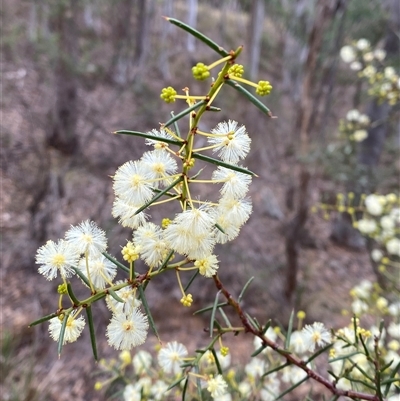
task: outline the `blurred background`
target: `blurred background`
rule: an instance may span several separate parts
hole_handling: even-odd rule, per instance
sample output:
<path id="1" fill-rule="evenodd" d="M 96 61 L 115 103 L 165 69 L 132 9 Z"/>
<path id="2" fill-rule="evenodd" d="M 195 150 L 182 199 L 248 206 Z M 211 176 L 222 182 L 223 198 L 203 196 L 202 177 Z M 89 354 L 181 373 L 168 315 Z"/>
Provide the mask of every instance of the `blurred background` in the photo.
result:
<path id="1" fill-rule="evenodd" d="M 322 321 L 333 327 L 342 320 L 341 310 L 349 305 L 348 291 L 362 277 L 374 279 L 376 268 L 370 260 L 367 243 L 353 228 L 344 214 L 327 221 L 309 210 L 319 201 L 335 204 L 337 192 L 398 192 L 399 181 L 399 108 L 368 99 L 365 85 L 339 56 L 341 47 L 365 37 L 373 48 L 385 49 L 389 65 L 399 68 L 400 7 L 397 0 L 186 0 L 36 0 L 3 0 L 1 58 L 2 81 L 1 114 L 1 320 L 0 393 L 4 400 L 104 400 L 106 396 L 93 390 L 96 365 L 92 358 L 88 333 L 65 349 L 59 361 L 55 344 L 48 336 L 47 323 L 28 330 L 30 321 L 57 309 L 56 282 L 47 282 L 38 274 L 34 259 L 37 248 L 50 239 L 62 238 L 69 226 L 91 218 L 109 234 L 109 253 L 120 257 L 120 245 L 132 236 L 130 230 L 122 228 L 111 215 L 113 196 L 111 176 L 122 163 L 139 158 L 145 149 L 144 140 L 111 134 L 118 129 L 149 131 L 183 108 L 183 103 L 165 104 L 158 98 L 163 86 L 190 87 L 191 94 L 203 94 L 207 84 L 193 81 L 190 68 L 198 62 L 210 64 L 218 58 L 213 52 L 161 17 L 178 18 L 203 32 L 228 50 L 244 45 L 241 60 L 249 80 L 269 80 L 275 89 L 263 101 L 277 118 L 269 119 L 230 88 L 225 88 L 216 105 L 223 110 L 204 120 L 203 130 L 211 129 L 220 121 L 233 119 L 245 125 L 252 139 L 252 150 L 246 166 L 258 174 L 251 187 L 254 213 L 235 241 L 218 249 L 221 279 L 237 295 L 250 276 L 257 277 L 243 303 L 249 312 L 263 320 L 273 317 L 285 325 L 292 308 L 306 310 L 308 319 Z M 196 300 L 191 312 L 181 310 L 174 277 L 167 276 L 149 286 L 148 298 L 163 341 L 180 336 L 195 347 L 205 341 L 202 328 L 208 324 L 198 318 L 185 328 L 176 315 L 190 317 L 194 309 L 214 299 L 213 282 L 204 280 L 192 291 Z M 380 123 L 378 129 L 370 129 L 367 140 L 350 149 L 340 145 L 338 123 L 354 107 Z M 96 310 L 101 357 L 117 355 L 105 344 L 104 331 L 110 313 L 100 306 Z M 155 209 L 151 214 L 156 222 L 165 216 Z M 144 347 L 150 347 L 156 342 L 151 337 Z M 203 188 L 206 197 L 210 188 Z"/>

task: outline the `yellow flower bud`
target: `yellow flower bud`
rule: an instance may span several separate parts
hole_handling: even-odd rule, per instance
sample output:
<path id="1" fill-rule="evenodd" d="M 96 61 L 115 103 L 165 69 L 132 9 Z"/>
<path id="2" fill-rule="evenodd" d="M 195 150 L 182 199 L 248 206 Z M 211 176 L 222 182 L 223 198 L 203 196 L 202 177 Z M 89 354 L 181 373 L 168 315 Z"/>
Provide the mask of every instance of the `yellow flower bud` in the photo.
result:
<path id="1" fill-rule="evenodd" d="M 95 391 L 100 391 L 102 389 L 103 385 L 101 382 L 96 382 L 94 386 Z"/>
<path id="2" fill-rule="evenodd" d="M 127 350 L 123 350 L 119 355 L 119 359 L 126 365 L 130 364 L 131 362 L 132 361 L 130 352 Z"/>

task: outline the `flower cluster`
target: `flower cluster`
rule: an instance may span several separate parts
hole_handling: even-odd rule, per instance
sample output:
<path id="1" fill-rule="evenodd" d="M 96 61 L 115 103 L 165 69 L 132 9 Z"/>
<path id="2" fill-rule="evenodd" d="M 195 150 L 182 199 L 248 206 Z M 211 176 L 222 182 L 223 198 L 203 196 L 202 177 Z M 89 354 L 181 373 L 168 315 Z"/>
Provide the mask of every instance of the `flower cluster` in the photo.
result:
<path id="1" fill-rule="evenodd" d="M 187 397 L 198 392 L 199 387 L 204 396 L 217 400 L 230 401 L 248 399 L 258 399 L 262 401 L 272 401 L 280 397 L 288 386 L 295 386 L 307 378 L 307 372 L 298 366 L 286 364 L 283 357 L 275 355 L 272 349 L 264 346 L 261 338 L 255 337 L 254 342 L 255 356 L 243 367 L 233 365 L 228 348 L 221 345 L 219 350 L 196 351 L 198 356 L 189 357 L 187 348 L 182 344 L 175 341 L 168 343 L 158 351 L 157 361 L 147 351 L 141 351 L 135 355 L 132 361 L 133 372 L 125 373 L 125 364 L 119 370 L 111 360 L 108 373 L 114 376 L 105 380 L 107 384 L 118 377 L 118 371 L 129 382 L 124 391 L 124 400 L 129 401 L 135 395 L 144 394 L 144 400 L 151 399 L 151 386 L 164 391 L 163 396 L 167 395 L 170 384 L 177 381 L 186 383 L 174 393 L 179 398 L 183 387 Z M 362 391 L 370 395 L 377 367 L 373 354 L 378 353 L 380 363 L 387 367 L 382 370 L 382 379 L 393 381 L 400 380 L 397 374 L 390 376 L 400 362 L 399 352 L 400 346 L 400 305 L 399 301 L 391 303 L 380 295 L 378 287 L 365 279 L 351 290 L 352 298 L 366 304 L 360 315 L 367 321 L 371 322 L 371 317 L 379 318 L 384 315 L 390 317 L 385 327 L 369 323 L 368 330 L 362 327 L 358 318 L 353 318 L 351 325 L 335 330 L 333 337 L 321 322 L 303 326 L 305 314 L 302 310 L 297 313 L 297 329 L 284 335 L 279 327 L 269 327 L 265 334 L 266 338 L 278 345 L 284 342 L 288 344 L 288 351 L 306 361 L 318 347 L 330 348 L 329 361 L 331 369 L 329 373 L 338 389 Z M 394 388 L 385 387 L 381 390 L 391 401 L 396 399 Z M 191 364 L 197 365 L 196 373 L 187 373 L 186 367 Z M 314 362 L 309 362 L 306 368 L 315 369 Z M 98 390 L 103 387 L 102 383 L 97 383 Z"/>
<path id="2" fill-rule="evenodd" d="M 272 90 L 272 86 L 269 81 L 259 81 L 258 84 L 258 86 L 256 90 L 256 93 L 261 96 L 265 96 L 269 94 L 270 94 L 271 90 Z"/>
<path id="3" fill-rule="evenodd" d="M 396 194 L 392 193 L 385 195 L 373 194 L 361 196 L 359 201 L 355 203 L 355 196 L 353 192 L 346 195 L 338 194 L 337 199 L 337 204 L 333 206 L 324 204 L 320 204 L 320 208 L 326 211 L 331 210 L 337 211 L 341 213 L 346 212 L 351 216 L 353 222 L 353 226 L 358 229 L 360 233 L 372 240 L 371 260 L 377 264 L 379 272 L 387 278 L 388 283 L 398 289 L 398 278 L 400 271 L 400 199 Z"/>
<path id="4" fill-rule="evenodd" d="M 356 158 L 359 144 L 368 138 L 368 132 L 373 125 L 368 115 L 363 113 L 356 109 L 351 109 L 346 113 L 345 118 L 339 119 L 338 132 L 335 139 L 329 143 L 321 161 L 325 166 L 327 171 L 331 170 L 331 174 L 343 181 L 349 181 L 353 179 L 357 179 L 357 174 L 359 174 L 359 169 L 357 165 Z"/>
<path id="5" fill-rule="evenodd" d="M 228 74 L 233 77 L 242 77 L 242 76 L 244 73 L 244 69 L 243 65 L 237 64 L 235 64 L 231 66 L 228 71 Z"/>
<path id="6" fill-rule="evenodd" d="M 373 385 L 377 367 L 376 359 L 381 366 L 386 366 L 384 374 L 388 375 L 388 368 L 396 370 L 400 363 L 400 304 L 398 300 L 391 302 L 382 295 L 383 291 L 377 284 L 367 280 L 363 280 L 350 291 L 353 300 L 351 308 L 355 316 L 350 325 L 339 329 L 335 331 L 334 346 L 330 352 L 330 364 L 332 368 L 332 374 L 335 378 L 338 388 L 345 390 L 351 389 L 368 393 Z M 395 392 L 392 390 L 387 393 L 388 399 L 395 399 Z M 398 368 L 392 380 L 399 382 Z M 380 319 L 386 315 L 385 324 Z M 361 319 L 368 328 L 362 327 Z"/>
<path id="7" fill-rule="evenodd" d="M 273 88 L 269 81 L 260 81 L 256 83 L 243 78 L 242 77 L 244 73 L 244 69 L 243 65 L 231 63 L 240 52 L 242 48 L 238 48 L 237 54 L 227 56 L 216 61 L 209 65 L 199 62 L 192 69 L 192 74 L 195 79 L 201 81 L 205 80 L 211 76 L 211 70 L 222 63 L 229 61 L 228 62 L 225 68 L 218 73 L 218 79 L 223 84 L 228 80 L 234 80 L 232 81 L 243 83 L 256 89 L 256 94 L 260 96 L 266 96 L 270 94 Z M 177 99 L 183 99 L 187 100 L 189 104 L 196 99 L 197 100 L 208 100 L 207 97 L 201 96 L 189 96 L 187 88 L 184 89 L 185 95 L 178 95 L 175 89 L 171 87 L 163 88 L 160 97 L 167 103 L 173 103 Z M 214 97 L 218 92 L 216 90 Z M 209 100 L 208 107 L 211 104 Z M 212 102 L 213 98 L 210 99 Z"/>
<path id="8" fill-rule="evenodd" d="M 370 120 L 368 116 L 359 112 L 358 110 L 352 109 L 346 114 L 346 118 L 339 121 L 339 130 L 343 139 L 347 139 L 351 141 L 357 142 L 361 142 L 367 138 L 368 134 L 367 130 L 368 130 L 370 124 Z"/>
<path id="9" fill-rule="evenodd" d="M 398 277 L 400 266 L 400 198 L 392 193 L 385 196 L 382 195 L 372 194 L 365 197 L 365 209 L 362 218 L 354 222 L 354 226 L 363 234 L 373 239 L 375 243 L 375 247 L 371 253 L 371 257 L 374 262 L 379 263 L 379 269 L 382 273 L 389 272 L 391 269 L 393 274 Z"/>
<path id="10" fill-rule="evenodd" d="M 247 156 L 250 149 L 251 140 L 244 126 L 240 126 L 237 122 L 231 120 L 220 123 L 208 133 L 197 131 L 195 132 L 207 138 L 209 146 L 196 149 L 194 140 L 189 153 L 193 156 L 207 149 L 217 153 L 223 163 L 229 163 L 228 167 L 219 166 L 212 172 L 210 178 L 203 179 L 201 170 L 192 174 L 193 166 L 188 167 L 186 149 L 182 146 L 180 153 L 173 152 L 167 142 L 180 139 L 174 132 L 162 128 L 148 132 L 146 143 L 154 149 L 147 152 L 138 160 L 127 162 L 118 168 L 113 178 L 113 185 L 115 196 L 112 213 L 119 221 L 122 226 L 134 229 L 132 240 L 122 250 L 124 259 L 132 263 L 139 256 L 151 269 L 160 267 L 174 255 L 181 255 L 181 260 L 174 264 L 176 271 L 197 270 L 205 277 L 212 277 L 218 269 L 218 258 L 213 252 L 215 244 L 233 240 L 239 233 L 241 227 L 248 219 L 252 210 L 251 200 L 246 197 L 252 177 L 249 171 L 238 164 Z M 159 203 L 152 200 L 164 192 L 166 197 L 162 203 L 184 199 L 183 211 L 177 212 L 174 218 L 166 220 L 160 225 L 147 221 L 149 216 L 143 211 L 143 204 L 152 207 Z M 220 184 L 220 198 L 215 202 L 202 201 L 194 197 L 193 192 L 197 183 Z M 182 302 L 184 306 L 190 306 L 192 302 L 191 294 L 189 299 L 182 289 Z M 181 163 L 181 172 L 178 173 L 178 163 Z"/>
<path id="11" fill-rule="evenodd" d="M 81 258 L 86 255 L 87 258 L 92 258 L 96 260 L 101 257 L 101 253 L 107 249 L 107 241 L 104 232 L 96 226 L 94 222 L 88 220 L 83 222 L 78 226 L 73 227 L 65 233 L 65 239 L 61 239 L 56 243 L 50 240 L 44 245 L 38 249 L 36 256 L 36 263 L 40 265 L 38 272 L 42 274 L 49 280 L 56 278 L 59 272 L 63 279 L 73 275 L 74 271 L 73 267 L 78 265 Z M 99 272 L 108 269 L 102 269 L 97 266 L 93 272 L 93 276 L 100 277 Z"/>
<path id="12" fill-rule="evenodd" d="M 132 357 L 129 351 L 125 351 L 121 352 L 119 360 L 100 360 L 100 366 L 102 373 L 106 375 L 105 381 L 97 381 L 94 388 L 99 391 L 108 386 L 114 381 L 122 377 L 128 382 L 133 384 L 127 384 L 123 390 L 123 399 L 126 401 L 139 400 L 137 401 L 158 400 L 164 400 L 171 393 L 170 386 L 180 374 L 182 370 L 181 366 L 187 359 L 188 352 L 186 348 L 183 344 L 174 341 L 168 343 L 158 351 L 157 359 L 147 351 L 142 350 L 138 352 Z M 208 372 L 215 372 L 215 360 L 211 360 L 205 356 L 212 355 L 209 351 L 201 360 L 200 366 L 203 370 L 202 374 L 199 373 L 186 376 L 188 382 L 186 386 L 189 387 L 188 393 L 191 393 L 199 383 L 204 393 L 216 400 L 222 400 L 222 397 L 228 395 L 227 390 L 228 385 L 221 374 L 212 374 Z M 178 394 L 178 389 L 174 394 Z"/>
<path id="13" fill-rule="evenodd" d="M 202 63 L 197 63 L 197 65 L 192 68 L 193 75 L 195 79 L 199 80 L 203 80 L 207 79 L 210 75 L 209 68 Z"/>
<path id="14" fill-rule="evenodd" d="M 382 63 L 386 56 L 386 52 L 381 48 L 372 49 L 369 41 L 365 39 L 360 39 L 350 45 L 343 46 L 340 51 L 340 55 L 343 61 L 349 64 L 351 69 L 358 72 L 359 77 L 367 79 L 369 85 L 368 94 L 382 102 L 386 101 L 391 105 L 397 104 L 400 100 L 400 76 L 393 67 L 389 66 L 385 67 Z"/>
<path id="15" fill-rule="evenodd" d="M 107 239 L 104 231 L 99 228 L 94 222 L 87 220 L 77 226 L 73 226 L 66 232 L 65 237 L 57 242 L 49 241 L 37 250 L 36 261 L 40 266 L 38 271 L 51 281 L 59 272 L 65 285 L 59 287 L 60 300 L 58 317 L 51 318 L 49 328 L 50 336 L 56 341 L 60 341 L 61 332 L 63 332 L 62 344 L 76 341 L 80 335 L 85 325 L 85 320 L 80 314 L 84 306 L 76 300 L 67 283 L 67 279 L 76 273 L 84 284 L 92 290 L 93 294 L 100 293 L 107 291 L 115 294 L 115 299 L 108 295 L 106 297 L 107 304 L 113 314 L 107 330 L 107 336 L 109 344 L 117 349 L 128 349 L 143 343 L 147 335 L 148 325 L 147 318 L 139 309 L 140 303 L 135 296 L 136 290 L 126 287 L 128 283 L 121 281 L 113 283 L 116 273 L 116 265 L 104 256 L 107 245 Z M 73 302 L 72 307 L 63 312 L 62 297 L 68 294 Z"/>
<path id="16" fill-rule="evenodd" d="M 170 87 L 168 87 L 163 89 L 161 94 L 160 97 L 162 99 L 167 103 L 171 103 L 175 102 L 175 100 L 177 93 L 174 88 Z"/>
<path id="17" fill-rule="evenodd" d="M 244 367 L 234 366 L 228 348 L 220 344 L 219 350 L 211 349 L 199 351 L 198 356 L 190 357 L 187 348 L 182 344 L 175 341 L 166 344 L 159 350 L 155 359 L 148 351 L 139 351 L 133 358 L 122 353 L 120 357 L 121 362 L 118 366 L 117 361 L 102 362 L 102 370 L 108 374 L 104 382 L 98 382 L 95 387 L 100 390 L 122 375 L 128 383 L 136 383 L 126 385 L 123 394 L 126 401 L 133 399 L 140 399 L 140 393 L 147 400 L 155 396 L 150 392 L 154 385 L 157 389 L 157 397 L 167 396 L 169 387 L 172 383 L 180 380 L 185 382 L 185 391 L 188 398 L 198 392 L 200 388 L 206 399 L 223 400 L 228 401 L 248 399 L 259 399 L 263 401 L 271 401 L 276 399 L 282 391 L 283 385 L 293 385 L 307 377 L 307 372 L 296 366 L 285 366 L 283 358 L 274 355 L 272 349 L 266 348 L 257 356 L 252 358 Z M 322 323 L 316 322 L 301 329 L 302 322 L 305 316 L 304 312 L 299 312 L 298 330 L 292 332 L 290 338 L 290 351 L 305 358 L 317 348 L 327 345 L 331 342 L 331 335 Z M 268 328 L 265 334 L 272 341 L 282 342 L 286 340 L 278 326 Z M 190 364 L 196 364 L 196 373 L 187 373 L 186 367 Z M 257 337 L 254 342 L 254 347 L 257 352 L 262 345 L 262 341 Z M 268 371 L 273 370 L 283 364 L 283 368 L 274 373 L 264 375 Z M 176 396 L 181 396 L 182 389 L 174 391 Z M 164 394 L 158 394 L 162 389 Z"/>
<path id="18" fill-rule="evenodd" d="M 229 77 L 228 70 L 238 77 L 243 71 L 243 66 L 234 67 L 233 61 L 240 52 L 241 48 L 208 66 L 200 63 L 192 69 L 197 79 L 207 79 L 210 70 L 220 64 L 224 65 L 207 96 L 194 97 L 189 95 L 189 89 L 185 88 L 180 96 L 171 86 L 162 90 L 161 96 L 168 104 L 178 99 L 185 99 L 189 106 L 188 113 L 203 105 L 196 113 L 191 113 L 186 137 L 182 137 L 177 124 L 174 131 L 165 124 L 158 129 L 143 133 L 123 131 L 144 138 L 151 150 L 145 152 L 139 160 L 128 161 L 118 168 L 112 178 L 115 197 L 112 208 L 112 214 L 122 226 L 133 230 L 133 234 L 122 248 L 122 257 L 127 267 L 106 253 L 107 241 L 104 231 L 91 221 L 86 221 L 66 232 L 65 237 L 57 242 L 49 241 L 37 251 L 36 261 L 40 266 L 38 271 L 51 281 L 60 275 L 63 283 L 59 288 L 59 305 L 56 313 L 50 317 L 50 336 L 59 342 L 59 352 L 64 343 L 75 341 L 82 331 L 85 323 L 80 313 L 86 309 L 91 329 L 92 346 L 95 347 L 91 309 L 91 304 L 104 299 L 112 314 L 106 333 L 108 343 L 118 350 L 128 350 L 141 344 L 145 341 L 151 320 L 144 292 L 150 279 L 169 271 L 175 272 L 183 306 L 190 307 L 194 301 L 192 294 L 186 292 L 181 283 L 181 275 L 190 270 L 207 278 L 215 276 L 219 267 L 219 262 L 214 250 L 216 244 L 230 241 L 237 237 L 243 224 L 248 220 L 252 211 L 252 202 L 247 196 L 253 173 L 241 164 L 249 153 L 251 141 L 245 127 L 232 120 L 223 121 L 207 133 L 198 129 L 199 122 L 203 114 L 212 108 L 212 102 Z M 149 221 L 148 209 L 169 202 L 176 203 L 175 214 L 167 217 L 159 224 Z M 69 280 L 75 273 L 90 290 L 90 296 L 83 301 L 76 297 Z M 198 192 L 199 184 L 219 185 L 219 194 L 211 201 L 199 199 Z M 205 177 L 205 169 L 196 165 L 196 160 L 207 162 L 215 168 Z M 127 279 L 114 282 L 118 267 L 130 274 Z M 216 394 L 219 381 L 216 377 L 210 380 L 212 393 Z M 267 81 L 261 81 L 265 92 L 272 88 Z M 136 273 L 138 263 L 146 269 L 144 274 Z M 216 158 L 206 155 L 207 151 L 213 152 Z M 209 144 L 200 148 L 199 142 L 204 146 L 204 137 Z M 64 304 L 66 297 L 71 305 Z M 141 312 L 142 305 L 147 313 Z"/>

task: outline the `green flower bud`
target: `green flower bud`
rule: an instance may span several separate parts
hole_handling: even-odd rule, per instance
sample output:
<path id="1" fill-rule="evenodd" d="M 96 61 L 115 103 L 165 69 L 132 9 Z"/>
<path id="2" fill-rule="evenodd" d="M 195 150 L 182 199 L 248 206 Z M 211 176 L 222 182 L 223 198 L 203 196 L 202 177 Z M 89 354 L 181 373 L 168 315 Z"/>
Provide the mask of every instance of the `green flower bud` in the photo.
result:
<path id="1" fill-rule="evenodd" d="M 168 88 L 163 88 L 160 97 L 167 103 L 171 103 L 175 102 L 175 97 L 177 94 L 177 92 L 171 87 L 166 87 Z"/>
<path id="2" fill-rule="evenodd" d="M 196 80 L 203 80 L 207 79 L 210 75 L 210 73 L 207 66 L 203 63 L 198 63 L 196 66 L 192 67 L 192 71 L 193 75 Z"/>
<path id="3" fill-rule="evenodd" d="M 272 88 L 272 86 L 269 81 L 259 81 L 258 84 L 258 86 L 256 90 L 256 93 L 261 96 L 265 96 L 269 94 L 271 92 Z"/>
<path id="4" fill-rule="evenodd" d="M 243 65 L 238 64 L 234 64 L 229 68 L 228 73 L 230 76 L 237 77 L 242 77 L 244 70 Z"/>
<path id="5" fill-rule="evenodd" d="M 58 284 L 57 293 L 60 294 L 67 294 L 67 288 L 66 284 L 60 284 L 59 286 Z"/>

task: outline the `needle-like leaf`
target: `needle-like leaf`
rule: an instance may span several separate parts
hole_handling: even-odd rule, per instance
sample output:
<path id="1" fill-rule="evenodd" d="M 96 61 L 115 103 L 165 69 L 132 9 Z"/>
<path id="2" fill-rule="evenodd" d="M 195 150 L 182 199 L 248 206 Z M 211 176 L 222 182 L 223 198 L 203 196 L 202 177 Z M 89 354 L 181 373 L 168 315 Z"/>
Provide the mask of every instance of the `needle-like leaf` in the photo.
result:
<path id="1" fill-rule="evenodd" d="M 209 38 L 200 32 L 188 25 L 179 20 L 173 18 L 165 17 L 164 16 L 165 19 L 174 25 L 184 30 L 207 45 L 209 47 L 223 57 L 227 56 L 230 54 L 221 46 L 220 46 Z"/>
<path id="2" fill-rule="evenodd" d="M 228 85 L 232 87 L 245 96 L 252 103 L 259 109 L 270 117 L 272 117 L 272 114 L 268 107 L 264 105 L 261 101 L 250 92 L 238 83 L 235 81 L 231 79 L 226 79 L 225 82 Z"/>
<path id="3" fill-rule="evenodd" d="M 91 307 L 90 305 L 86 307 L 86 312 L 88 320 L 90 337 L 91 341 L 92 351 L 95 359 L 97 362 L 98 358 L 95 333 L 93 317 Z"/>
<path id="4" fill-rule="evenodd" d="M 254 176 L 258 176 L 255 173 L 245 168 L 238 166 L 229 164 L 217 159 L 198 153 L 194 152 L 193 154 L 192 152 L 192 157 L 206 162 L 212 164 L 220 166 L 236 171 L 246 174 Z"/>
<path id="5" fill-rule="evenodd" d="M 201 100 L 193 105 L 177 114 L 167 121 L 163 126 L 167 127 L 172 124 L 179 120 L 183 117 L 188 114 L 202 105 L 206 103 L 206 101 L 205 100 Z M 182 144 L 177 143 L 180 145 Z"/>

